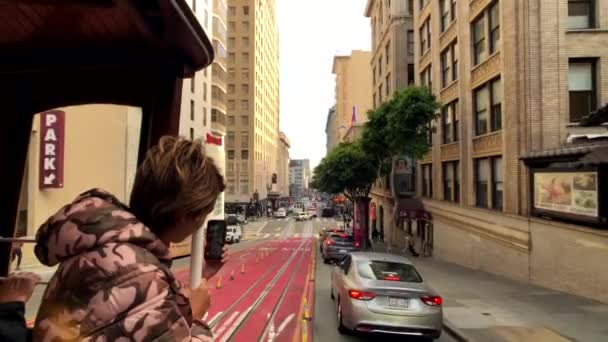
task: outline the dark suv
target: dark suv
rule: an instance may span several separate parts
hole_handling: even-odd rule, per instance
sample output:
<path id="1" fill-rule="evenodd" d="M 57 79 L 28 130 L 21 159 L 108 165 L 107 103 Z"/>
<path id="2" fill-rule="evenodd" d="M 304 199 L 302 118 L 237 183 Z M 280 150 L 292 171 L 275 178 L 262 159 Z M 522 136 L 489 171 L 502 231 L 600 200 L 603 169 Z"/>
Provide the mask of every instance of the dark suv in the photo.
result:
<path id="1" fill-rule="evenodd" d="M 355 242 L 353 236 L 348 234 L 342 233 L 331 233 L 322 241 L 321 250 L 322 256 L 325 263 L 335 260 L 341 260 L 347 254 L 358 250 L 360 246 L 358 242 Z"/>

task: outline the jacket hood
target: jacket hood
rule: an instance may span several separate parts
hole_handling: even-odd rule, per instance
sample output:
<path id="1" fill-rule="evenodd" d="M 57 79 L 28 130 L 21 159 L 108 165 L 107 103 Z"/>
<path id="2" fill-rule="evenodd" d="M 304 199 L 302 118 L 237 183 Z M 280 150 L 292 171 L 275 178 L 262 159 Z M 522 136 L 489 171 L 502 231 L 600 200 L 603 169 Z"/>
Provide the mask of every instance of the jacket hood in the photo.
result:
<path id="1" fill-rule="evenodd" d="M 147 250 L 162 262 L 169 265 L 171 259 L 168 247 L 129 211 L 127 207 L 112 195 L 102 190 L 92 189 L 80 195 L 71 203 L 64 206 L 54 215 L 41 225 L 36 235 L 35 253 L 40 262 L 47 266 L 53 266 L 74 256 L 91 251 L 107 244 L 124 243 L 131 243 Z"/>

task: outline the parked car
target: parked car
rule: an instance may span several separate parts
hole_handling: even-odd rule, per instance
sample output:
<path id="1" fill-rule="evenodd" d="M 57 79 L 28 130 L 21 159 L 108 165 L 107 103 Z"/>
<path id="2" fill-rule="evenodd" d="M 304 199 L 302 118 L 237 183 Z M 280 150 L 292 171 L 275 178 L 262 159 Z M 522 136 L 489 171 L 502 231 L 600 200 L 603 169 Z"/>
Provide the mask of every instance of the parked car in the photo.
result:
<path id="1" fill-rule="evenodd" d="M 323 227 L 319 233 L 320 249 L 322 251 L 323 244 L 325 240 L 329 235 L 330 234 L 336 234 L 345 233 L 344 229 L 339 228 L 335 228 Z"/>
<path id="2" fill-rule="evenodd" d="M 298 212 L 295 216 L 296 221 L 301 221 L 310 220 L 311 218 L 309 214 L 305 212 L 301 211 L 302 212 Z"/>
<path id="3" fill-rule="evenodd" d="M 239 221 L 236 216 L 227 216 L 226 219 L 227 227 L 226 238 L 226 242 L 231 243 L 239 243 L 242 238 L 242 227 Z"/>
<path id="4" fill-rule="evenodd" d="M 279 218 L 285 218 L 287 216 L 287 212 L 286 212 L 285 208 L 280 208 L 275 212 L 274 217 Z"/>
<path id="5" fill-rule="evenodd" d="M 341 260 L 346 254 L 357 250 L 360 246 L 358 242 L 355 242 L 353 236 L 342 232 L 340 233 L 330 233 L 323 241 L 321 245 L 321 251 L 324 262 L 328 263 L 333 260 Z"/>
<path id="6" fill-rule="evenodd" d="M 335 266 L 331 278 L 331 298 L 335 301 L 338 330 L 342 333 L 350 332 L 395 334 L 421 337 L 431 340 L 438 339 L 441 334 L 443 317 L 442 306 L 442 298 L 426 284 L 411 262 L 405 257 L 381 253 L 356 252 L 347 255 Z"/>
<path id="7" fill-rule="evenodd" d="M 335 209 L 331 207 L 326 207 L 322 209 L 321 213 L 321 217 L 330 218 L 335 216 Z"/>

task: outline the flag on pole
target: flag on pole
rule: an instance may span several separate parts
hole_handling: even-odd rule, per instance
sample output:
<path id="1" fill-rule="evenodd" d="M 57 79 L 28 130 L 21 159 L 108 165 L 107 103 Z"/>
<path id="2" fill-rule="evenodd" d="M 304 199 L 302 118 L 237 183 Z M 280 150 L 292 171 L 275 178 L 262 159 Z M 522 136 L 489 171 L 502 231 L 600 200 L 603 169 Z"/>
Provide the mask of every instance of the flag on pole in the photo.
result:
<path id="1" fill-rule="evenodd" d="M 357 119 L 356 118 L 356 106 L 353 106 L 352 115 L 351 124 L 352 124 L 356 123 Z"/>

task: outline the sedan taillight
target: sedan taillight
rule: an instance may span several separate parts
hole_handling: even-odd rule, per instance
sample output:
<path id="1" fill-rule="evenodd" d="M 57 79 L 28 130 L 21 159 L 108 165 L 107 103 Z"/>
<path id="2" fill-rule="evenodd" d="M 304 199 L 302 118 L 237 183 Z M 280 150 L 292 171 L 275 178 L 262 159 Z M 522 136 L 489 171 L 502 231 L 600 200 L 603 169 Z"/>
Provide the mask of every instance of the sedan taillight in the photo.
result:
<path id="1" fill-rule="evenodd" d="M 330 245 L 334 243 L 333 240 L 327 239 L 326 238 L 325 243 L 326 245 Z"/>
<path id="2" fill-rule="evenodd" d="M 354 242 L 354 247 L 360 247 L 360 243 L 358 242 Z"/>
<path id="3" fill-rule="evenodd" d="M 375 293 L 356 290 L 349 290 L 348 292 L 350 297 L 354 299 L 365 301 L 368 301 L 373 299 L 377 296 L 374 294 Z"/>
<path id="4" fill-rule="evenodd" d="M 430 306 L 440 306 L 442 303 L 442 298 L 439 296 L 422 296 L 424 297 L 420 297 L 421 301 Z"/>

